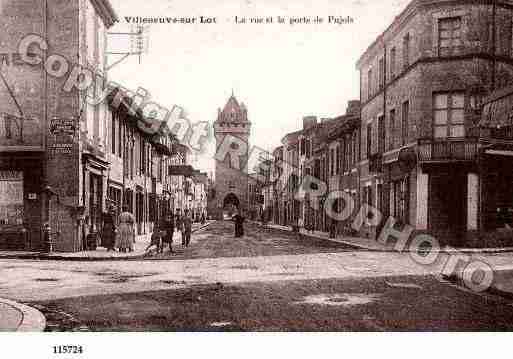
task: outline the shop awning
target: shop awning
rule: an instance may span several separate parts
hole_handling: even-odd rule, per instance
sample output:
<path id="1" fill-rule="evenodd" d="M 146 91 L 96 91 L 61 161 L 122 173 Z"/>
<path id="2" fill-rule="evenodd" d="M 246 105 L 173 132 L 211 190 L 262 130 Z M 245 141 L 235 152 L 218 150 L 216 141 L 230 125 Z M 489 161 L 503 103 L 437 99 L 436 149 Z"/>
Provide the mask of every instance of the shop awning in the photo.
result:
<path id="1" fill-rule="evenodd" d="M 509 87 L 504 89 L 497 91 L 485 100 L 483 111 L 480 123 L 480 127 L 491 128 L 497 128 L 511 126 L 513 125 L 513 87 Z"/>
<path id="2" fill-rule="evenodd" d="M 505 143 L 497 143 L 485 147 L 483 152 L 487 155 L 502 156 L 509 157 L 513 157 L 513 144 Z"/>
<path id="3" fill-rule="evenodd" d="M 192 166 L 188 165 L 171 165 L 173 166 L 169 166 L 169 175 L 174 176 L 181 176 L 190 177 L 194 174 L 194 170 Z"/>

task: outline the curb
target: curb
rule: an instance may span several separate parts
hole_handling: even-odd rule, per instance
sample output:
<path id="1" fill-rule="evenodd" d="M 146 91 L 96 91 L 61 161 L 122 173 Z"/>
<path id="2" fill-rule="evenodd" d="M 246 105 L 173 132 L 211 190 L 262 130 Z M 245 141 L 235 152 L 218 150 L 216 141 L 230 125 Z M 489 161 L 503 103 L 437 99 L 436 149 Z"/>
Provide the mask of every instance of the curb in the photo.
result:
<path id="1" fill-rule="evenodd" d="M 22 316 L 22 320 L 17 329 L 16 332 L 43 332 L 46 327 L 46 319 L 42 313 L 38 310 L 29 306 L 5 299 L 0 299 L 0 303 L 6 304 L 12 307 L 21 312 Z"/>
<path id="2" fill-rule="evenodd" d="M 496 287 L 494 283 L 487 289 L 482 294 L 489 294 L 495 296 L 500 297 L 507 300 L 513 300 L 513 293 L 511 292 L 502 290 Z M 443 279 L 455 285 L 460 286 L 466 289 L 469 289 L 465 285 L 462 277 L 460 272 L 459 272 L 448 275 L 442 275 Z"/>
<path id="3" fill-rule="evenodd" d="M 333 239 L 322 237 L 313 236 L 308 234 L 302 234 L 303 236 L 314 239 L 328 241 L 332 243 L 336 243 L 345 245 L 359 250 L 371 252 L 392 253 L 417 253 L 417 251 L 407 249 L 399 251 L 392 249 L 381 249 L 371 248 L 341 239 Z M 504 248 L 464 248 L 460 249 L 456 248 L 451 250 L 447 250 L 443 249 L 442 250 L 434 251 L 434 253 L 445 254 L 492 254 L 509 253 L 513 253 L 513 247 L 506 247 Z M 292 231 L 287 229 L 264 226 L 266 229 L 275 230 L 287 233 L 293 233 Z"/>
<path id="4" fill-rule="evenodd" d="M 90 262 L 113 261 L 137 261 L 145 259 L 144 253 L 128 256 L 102 257 L 72 257 L 63 255 L 42 253 L 38 252 L 34 252 L 34 253 L 14 255 L 8 255 L 2 256 L 0 253 L 0 260 L 5 259 L 18 259 L 35 260 L 58 261 Z M 209 223 L 199 228 L 195 229 L 190 233 L 195 233 L 206 228 L 213 223 Z"/>
<path id="5" fill-rule="evenodd" d="M 367 248 L 360 246 L 357 245 L 353 243 L 347 242 L 340 240 L 335 240 L 328 238 L 312 236 L 313 235 L 301 233 L 302 236 L 311 239 L 325 241 L 329 242 L 332 244 L 337 244 L 351 247 L 355 249 L 369 251 L 384 252 L 384 251 Z M 263 228 L 270 230 L 275 230 L 293 235 L 295 233 L 290 230 L 282 228 L 276 228 L 267 226 L 263 226 Z M 392 249 L 390 252 L 394 252 Z"/>

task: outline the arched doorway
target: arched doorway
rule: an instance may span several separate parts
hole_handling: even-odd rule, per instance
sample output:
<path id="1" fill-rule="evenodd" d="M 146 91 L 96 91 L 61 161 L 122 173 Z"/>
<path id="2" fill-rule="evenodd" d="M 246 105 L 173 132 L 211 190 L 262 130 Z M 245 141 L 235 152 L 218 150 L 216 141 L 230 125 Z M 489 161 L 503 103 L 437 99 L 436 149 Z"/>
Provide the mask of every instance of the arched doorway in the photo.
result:
<path id="1" fill-rule="evenodd" d="M 240 205 L 240 202 L 238 198 L 235 194 L 231 193 L 230 192 L 225 198 L 223 202 L 223 213 L 226 214 L 231 217 L 231 216 L 235 214 Z"/>

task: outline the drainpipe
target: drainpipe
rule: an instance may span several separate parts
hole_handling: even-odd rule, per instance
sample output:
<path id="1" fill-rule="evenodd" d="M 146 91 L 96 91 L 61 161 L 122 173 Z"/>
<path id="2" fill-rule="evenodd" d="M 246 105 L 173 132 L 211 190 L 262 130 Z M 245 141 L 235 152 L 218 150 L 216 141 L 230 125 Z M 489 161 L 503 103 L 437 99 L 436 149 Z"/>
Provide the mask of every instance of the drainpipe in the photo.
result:
<path id="1" fill-rule="evenodd" d="M 496 32 L 497 28 L 496 26 L 497 4 L 497 0 L 493 0 L 492 7 L 492 67 L 492 92 L 495 91 L 496 87 Z"/>
<path id="2" fill-rule="evenodd" d="M 49 156 L 47 144 L 48 118 L 48 77 L 43 65 L 42 69 L 43 79 L 43 116 L 42 137 L 44 153 L 43 152 L 42 175 L 41 188 L 44 189 L 48 184 L 48 167 Z M 42 190 L 42 219 L 43 225 L 49 222 L 50 212 L 49 194 Z M 48 0 L 43 0 L 42 5 L 43 34 L 46 41 L 48 38 Z M 47 55 L 47 50 L 43 49 L 43 58 L 46 59 Z M 47 232 L 51 229 L 45 228 Z"/>

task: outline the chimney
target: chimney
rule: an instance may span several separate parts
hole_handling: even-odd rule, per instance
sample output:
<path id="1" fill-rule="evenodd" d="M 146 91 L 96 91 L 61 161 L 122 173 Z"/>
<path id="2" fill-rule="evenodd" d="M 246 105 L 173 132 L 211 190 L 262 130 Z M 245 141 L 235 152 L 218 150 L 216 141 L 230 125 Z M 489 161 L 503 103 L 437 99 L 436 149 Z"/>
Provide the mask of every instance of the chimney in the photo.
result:
<path id="1" fill-rule="evenodd" d="M 303 118 L 303 129 L 307 129 L 312 127 L 316 125 L 317 123 L 317 117 L 315 116 L 306 116 L 304 117 Z"/>
<path id="2" fill-rule="evenodd" d="M 359 100 L 352 100 L 348 102 L 348 105 L 346 111 L 346 115 L 351 115 L 355 116 L 360 114 L 360 112 L 361 104 Z"/>

